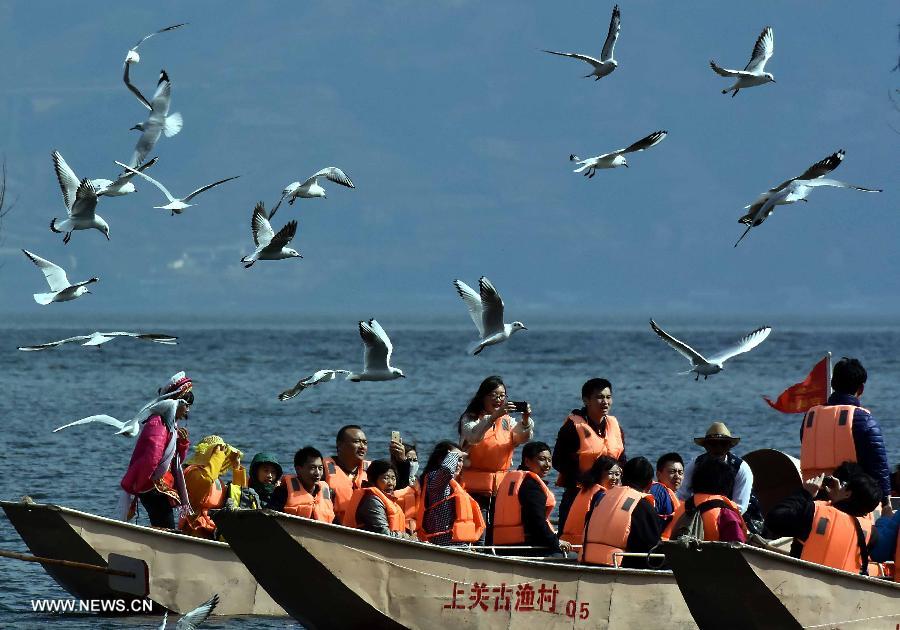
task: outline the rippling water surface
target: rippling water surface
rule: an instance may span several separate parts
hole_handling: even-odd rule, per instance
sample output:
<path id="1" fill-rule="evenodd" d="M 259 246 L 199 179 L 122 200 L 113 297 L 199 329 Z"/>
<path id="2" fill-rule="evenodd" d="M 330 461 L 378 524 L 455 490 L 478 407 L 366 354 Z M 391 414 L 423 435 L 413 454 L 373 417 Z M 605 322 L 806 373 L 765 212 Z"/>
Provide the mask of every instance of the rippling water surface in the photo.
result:
<path id="1" fill-rule="evenodd" d="M 436 440 L 453 436 L 453 424 L 482 378 L 495 373 L 505 377 L 511 399 L 529 399 L 535 412 L 536 438 L 553 444 L 558 427 L 572 408 L 580 406 L 580 386 L 588 377 L 603 376 L 614 382 L 613 412 L 625 428 L 627 453 L 655 458 L 673 448 L 686 456 L 700 453 L 691 440 L 720 418 L 742 439 L 737 454 L 770 446 L 798 455 L 798 417 L 774 412 L 761 400 L 802 379 L 824 352 L 860 357 L 870 374 L 863 402 L 882 422 L 892 463 L 900 460 L 900 438 L 895 411 L 900 405 L 900 326 L 823 324 L 812 326 L 773 323 L 775 331 L 759 348 L 728 363 L 725 371 L 705 381 L 678 374 L 688 364 L 656 338 L 643 321 L 591 326 L 529 323 L 530 329 L 474 358 L 463 353 L 472 336 L 469 328 L 438 323 L 380 320 L 395 344 L 394 362 L 409 378 L 386 383 L 329 383 L 282 404 L 276 394 L 318 368 L 355 368 L 361 361 L 361 349 L 353 322 L 300 323 L 268 318 L 230 322 L 159 318 L 143 321 L 105 316 L 103 322 L 9 320 L 0 330 L 0 415 L 5 429 L 0 434 L 0 499 L 17 499 L 23 495 L 104 515 L 113 515 L 119 481 L 130 458 L 133 440 L 112 436 L 109 427 L 94 425 L 51 434 L 52 428 L 87 415 L 103 413 L 126 419 L 173 373 L 184 368 L 195 380 L 196 401 L 188 423 L 193 442 L 213 432 L 243 450 L 248 460 L 258 450 L 274 451 L 289 470 L 294 451 L 308 443 L 331 455 L 337 428 L 353 422 L 366 428 L 372 458 L 385 457 L 391 430 L 400 430 L 405 441 L 418 441 L 423 460 Z M 70 597 L 37 565 L 0 558 L 0 627 L 32 628 L 46 622 L 69 628 L 154 628 L 158 622 L 148 617 L 116 619 L 31 613 L 30 599 Z M 176 348 L 121 339 L 95 350 L 69 346 L 41 353 L 18 352 L 14 348 L 105 328 L 168 332 L 181 338 Z M 662 324 L 701 351 L 721 348 L 759 324 L 708 322 Z M 299 628 L 291 619 L 253 618 L 212 618 L 204 628 Z M 5 549 L 29 552 L 4 515 L 0 519 L 0 545 Z"/>

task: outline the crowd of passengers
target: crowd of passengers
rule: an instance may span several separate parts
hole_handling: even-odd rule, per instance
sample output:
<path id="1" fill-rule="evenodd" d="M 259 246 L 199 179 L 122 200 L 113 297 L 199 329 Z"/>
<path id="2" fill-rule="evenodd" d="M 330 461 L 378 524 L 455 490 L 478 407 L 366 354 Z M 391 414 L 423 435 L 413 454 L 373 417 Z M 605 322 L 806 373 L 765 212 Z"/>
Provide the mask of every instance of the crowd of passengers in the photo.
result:
<path id="1" fill-rule="evenodd" d="M 751 467 L 731 451 L 739 442 L 723 422 L 715 422 L 694 442 L 705 451 L 686 463 L 678 453 L 665 453 L 653 465 L 644 457 L 626 458 L 625 432 L 612 412 L 612 383 L 602 378 L 589 379 L 581 388 L 582 407 L 571 411 L 559 430 L 554 447 L 533 439 L 534 423 L 529 403 L 509 401 L 501 376 L 485 378 L 458 421 L 458 440 L 437 442 L 421 471 L 416 445 L 403 443 L 396 434 L 389 444 L 389 459 L 367 461 L 368 443 L 363 427 L 348 424 L 337 432 L 334 456 L 325 456 L 311 445 L 297 450 L 289 475 L 271 453 L 257 453 L 245 472 L 241 452 L 214 434 L 201 440 L 185 462 L 189 444 L 186 430 L 177 424 L 186 420 L 193 397 L 193 383 L 182 371 L 158 390 L 161 396 L 186 400 L 173 420 L 153 415 L 145 420 L 123 482 L 122 518 L 131 519 L 140 500 L 152 525 L 210 538 L 217 536 L 213 514 L 220 509 L 267 509 L 394 537 L 447 546 L 489 545 L 509 555 L 572 558 L 588 564 L 658 569 L 663 564 L 651 555 L 661 540 L 688 535 L 716 542 L 792 537 L 792 556 L 856 573 L 883 573 L 899 551 L 900 512 L 893 516 L 889 501 L 891 481 L 880 425 L 860 403 L 867 375 L 859 360 L 844 358 L 833 367 L 831 398 L 804 414 L 800 430 L 802 487 L 762 513 L 755 493 Z M 551 518 L 557 501 L 546 480 L 552 468 L 559 473 L 554 483 L 563 489 L 556 526 Z M 519 465 L 514 467 L 515 452 L 521 446 Z M 875 521 L 874 512 L 880 505 L 882 517 Z"/>

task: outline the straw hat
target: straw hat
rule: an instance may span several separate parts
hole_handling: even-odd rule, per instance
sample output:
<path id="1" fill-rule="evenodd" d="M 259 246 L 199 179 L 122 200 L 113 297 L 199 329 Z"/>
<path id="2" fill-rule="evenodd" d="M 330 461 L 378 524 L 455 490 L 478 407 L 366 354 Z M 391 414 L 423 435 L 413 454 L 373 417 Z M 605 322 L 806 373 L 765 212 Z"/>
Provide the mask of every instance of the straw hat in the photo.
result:
<path id="1" fill-rule="evenodd" d="M 740 437 L 733 437 L 726 425 L 722 422 L 714 422 L 707 430 L 705 436 L 693 438 L 696 445 L 705 446 L 707 441 L 728 441 L 731 449 L 740 442 Z"/>

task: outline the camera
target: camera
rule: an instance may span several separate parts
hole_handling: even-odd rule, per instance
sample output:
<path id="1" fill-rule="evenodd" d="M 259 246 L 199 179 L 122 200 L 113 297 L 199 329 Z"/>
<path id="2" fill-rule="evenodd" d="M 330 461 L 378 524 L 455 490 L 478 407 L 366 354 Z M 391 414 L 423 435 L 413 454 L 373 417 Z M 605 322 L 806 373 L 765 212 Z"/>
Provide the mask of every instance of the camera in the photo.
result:
<path id="1" fill-rule="evenodd" d="M 514 406 L 514 410 L 517 412 L 523 413 L 527 411 L 528 404 L 527 401 L 511 401 Z"/>

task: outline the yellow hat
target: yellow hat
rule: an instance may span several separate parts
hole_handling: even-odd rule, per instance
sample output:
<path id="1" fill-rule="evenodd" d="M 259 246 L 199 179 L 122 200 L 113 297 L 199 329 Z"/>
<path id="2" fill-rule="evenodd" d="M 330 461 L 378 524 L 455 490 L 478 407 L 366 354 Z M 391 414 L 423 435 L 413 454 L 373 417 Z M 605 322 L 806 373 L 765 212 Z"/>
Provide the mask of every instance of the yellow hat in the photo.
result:
<path id="1" fill-rule="evenodd" d="M 208 435 L 202 439 L 194 446 L 194 453 L 185 463 L 185 465 L 195 465 L 207 463 L 212 451 L 216 445 L 226 445 L 225 441 L 218 435 Z"/>
<path id="2" fill-rule="evenodd" d="M 729 447 L 730 449 L 739 443 L 740 438 L 732 436 L 728 428 L 723 422 L 718 421 L 711 424 L 707 430 L 705 436 L 694 438 L 694 443 L 700 446 L 705 446 L 707 441 L 726 441 L 730 442 Z"/>

